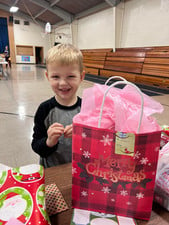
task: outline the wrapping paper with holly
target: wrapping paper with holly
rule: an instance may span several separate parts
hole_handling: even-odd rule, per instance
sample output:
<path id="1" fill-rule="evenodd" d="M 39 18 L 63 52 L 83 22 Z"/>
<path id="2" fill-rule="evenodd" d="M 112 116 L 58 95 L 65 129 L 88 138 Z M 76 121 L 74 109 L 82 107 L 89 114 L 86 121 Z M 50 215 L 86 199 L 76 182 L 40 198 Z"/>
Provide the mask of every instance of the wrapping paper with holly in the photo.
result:
<path id="1" fill-rule="evenodd" d="M 12 219 L 15 219 L 20 222 L 24 224 L 35 225 L 35 224 L 46 225 L 50 225 L 50 221 L 48 216 L 46 212 L 45 203 L 45 197 L 44 174 L 44 170 L 42 166 L 34 164 L 30 165 L 17 168 L 10 169 L 6 171 L 1 171 L 0 174 L 0 225 L 4 225 L 5 224 Z"/>

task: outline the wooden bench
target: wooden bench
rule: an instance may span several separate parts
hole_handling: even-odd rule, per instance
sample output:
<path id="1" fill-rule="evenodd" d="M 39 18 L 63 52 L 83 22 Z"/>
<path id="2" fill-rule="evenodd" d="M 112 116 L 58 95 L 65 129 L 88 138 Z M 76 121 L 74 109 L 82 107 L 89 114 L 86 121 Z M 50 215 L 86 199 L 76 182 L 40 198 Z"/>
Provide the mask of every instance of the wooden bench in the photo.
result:
<path id="1" fill-rule="evenodd" d="M 108 53 L 107 53 L 105 62 L 104 67 L 104 69 L 100 70 L 100 75 L 103 76 L 109 77 L 110 76 L 121 76 L 125 78 L 129 81 L 135 82 L 135 75 L 141 73 L 145 56 L 145 52 L 144 51 L 140 52 L 128 51 L 116 51 L 118 52 Z"/>
<path id="2" fill-rule="evenodd" d="M 111 48 L 101 48 L 99 49 L 84 49 L 80 50 L 84 53 L 85 51 L 86 53 L 90 52 L 94 52 L 98 53 L 103 52 L 110 52 L 114 50 Z"/>
<path id="3" fill-rule="evenodd" d="M 146 54 L 143 66 L 142 73 L 145 75 L 136 78 L 136 82 L 149 84 L 152 85 L 169 88 L 169 47 L 168 50 L 156 50 L 146 52 Z"/>
<path id="4" fill-rule="evenodd" d="M 153 51 L 162 51 L 169 50 L 169 46 L 151 46 L 149 47 L 135 47 L 121 48 L 116 48 L 116 51 L 131 51 L 140 52 L 144 51 L 142 52 Z"/>
<path id="5" fill-rule="evenodd" d="M 116 71 L 119 64 L 119 61 L 116 65 L 116 67 L 109 69 L 107 65 L 111 63 L 110 62 L 108 63 L 109 58 L 107 56 L 105 62 L 104 70 L 101 70 L 100 73 L 102 76 L 106 76 L 108 77 L 114 75 L 118 75 L 123 77 L 130 81 L 137 83 L 145 84 L 153 86 L 156 86 L 164 88 L 169 88 L 169 46 L 157 46 L 155 47 L 132 48 L 126 48 L 126 50 L 122 49 L 118 49 L 114 54 L 115 57 L 115 55 L 120 56 L 124 63 L 123 64 L 121 68 L 118 68 L 118 72 Z M 131 63 L 132 61 L 135 62 L 135 69 L 129 67 L 126 67 L 126 61 Z M 141 66 L 137 63 L 142 63 L 142 65 Z M 126 58 L 122 59 L 122 56 Z M 116 58 L 112 59 L 116 61 Z M 130 52 L 131 54 L 128 53 Z M 107 55 L 108 56 L 109 52 Z"/>
<path id="6" fill-rule="evenodd" d="M 100 74 L 100 69 L 103 69 L 104 67 L 105 60 L 107 52 L 109 52 L 113 50 L 111 49 L 84 49 L 86 50 L 81 50 L 83 55 L 83 61 L 85 68 L 85 72 L 89 74 L 98 75 Z"/>
<path id="7" fill-rule="evenodd" d="M 156 46 L 154 47 L 148 47 L 126 48 L 116 49 L 116 52 L 112 52 L 112 49 L 102 49 L 82 50 L 84 57 L 84 62 L 86 73 L 97 75 L 105 77 L 116 76 L 121 76 L 132 82 L 162 87 L 163 88 L 169 88 L 169 46 Z"/>
<path id="8" fill-rule="evenodd" d="M 116 48 L 116 52 L 120 52 L 118 51 L 123 52 L 127 52 L 125 51 L 129 52 L 127 51 L 134 52 L 144 52 L 148 51 L 153 50 L 153 47 L 130 47 L 128 48 Z"/>

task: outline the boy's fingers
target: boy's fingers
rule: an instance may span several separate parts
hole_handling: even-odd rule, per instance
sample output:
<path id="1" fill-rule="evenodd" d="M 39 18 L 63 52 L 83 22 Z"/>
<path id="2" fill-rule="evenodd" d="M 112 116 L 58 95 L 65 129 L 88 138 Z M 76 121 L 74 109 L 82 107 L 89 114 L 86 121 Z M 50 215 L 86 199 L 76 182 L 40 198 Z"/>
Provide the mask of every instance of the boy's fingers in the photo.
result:
<path id="1" fill-rule="evenodd" d="M 54 136 L 59 135 L 59 136 L 63 134 L 64 130 L 65 129 L 60 127 L 58 128 L 50 128 L 48 131 L 48 136 Z"/>
<path id="2" fill-rule="evenodd" d="M 72 125 L 70 125 L 66 127 L 64 131 L 64 136 L 68 138 L 71 138 L 72 136 Z"/>
<path id="3" fill-rule="evenodd" d="M 66 133 L 70 130 L 72 130 L 72 126 L 73 128 L 72 123 L 71 125 L 67 125 L 64 130 L 64 133 Z"/>
<path id="4" fill-rule="evenodd" d="M 72 133 L 72 128 L 67 129 L 65 132 L 64 130 L 64 134 L 65 134 L 69 135 L 67 134 Z"/>
<path id="5" fill-rule="evenodd" d="M 64 137 L 67 138 L 71 138 L 72 137 L 72 133 L 68 134 L 64 134 Z"/>
<path id="6" fill-rule="evenodd" d="M 63 133 L 64 131 L 64 129 L 62 128 L 53 129 L 55 128 L 52 129 L 48 132 L 52 134 Z"/>
<path id="7" fill-rule="evenodd" d="M 53 127 L 50 126 L 48 130 L 53 131 L 61 130 L 64 131 L 64 127 L 62 126 L 51 126 Z"/>
<path id="8" fill-rule="evenodd" d="M 56 132 L 51 133 L 50 137 L 51 136 L 52 137 L 56 136 L 60 136 L 64 133 L 60 131 Z"/>
<path id="9" fill-rule="evenodd" d="M 56 127 L 60 127 L 64 128 L 62 124 L 58 123 L 54 123 L 49 127 L 53 128 Z"/>
<path id="10" fill-rule="evenodd" d="M 72 124 L 68 125 L 64 128 L 62 124 L 56 123 L 55 123 L 51 125 L 48 130 L 48 136 L 53 137 L 55 136 L 58 137 L 62 135 L 64 132 L 64 136 L 67 137 L 72 137 L 72 130 L 73 126 Z"/>

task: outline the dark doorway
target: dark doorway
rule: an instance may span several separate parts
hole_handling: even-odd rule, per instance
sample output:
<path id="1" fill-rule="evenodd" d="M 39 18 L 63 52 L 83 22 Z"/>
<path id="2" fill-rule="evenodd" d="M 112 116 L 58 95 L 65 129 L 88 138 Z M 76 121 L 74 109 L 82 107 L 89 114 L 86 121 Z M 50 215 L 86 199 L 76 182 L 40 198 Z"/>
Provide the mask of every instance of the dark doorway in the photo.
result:
<path id="1" fill-rule="evenodd" d="M 35 47 L 35 56 L 36 64 L 43 64 L 43 47 Z"/>

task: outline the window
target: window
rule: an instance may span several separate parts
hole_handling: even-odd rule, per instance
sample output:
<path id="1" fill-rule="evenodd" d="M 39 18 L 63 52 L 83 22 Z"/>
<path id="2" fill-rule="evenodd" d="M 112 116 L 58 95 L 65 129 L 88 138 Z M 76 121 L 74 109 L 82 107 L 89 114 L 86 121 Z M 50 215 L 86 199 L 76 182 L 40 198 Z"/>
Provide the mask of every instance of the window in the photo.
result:
<path id="1" fill-rule="evenodd" d="M 20 24 L 20 20 L 15 19 L 14 22 L 14 24 Z"/>
<path id="2" fill-rule="evenodd" d="M 24 25 L 29 25 L 29 21 L 24 21 Z"/>

